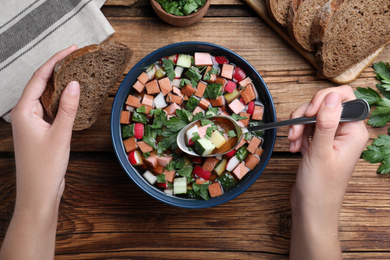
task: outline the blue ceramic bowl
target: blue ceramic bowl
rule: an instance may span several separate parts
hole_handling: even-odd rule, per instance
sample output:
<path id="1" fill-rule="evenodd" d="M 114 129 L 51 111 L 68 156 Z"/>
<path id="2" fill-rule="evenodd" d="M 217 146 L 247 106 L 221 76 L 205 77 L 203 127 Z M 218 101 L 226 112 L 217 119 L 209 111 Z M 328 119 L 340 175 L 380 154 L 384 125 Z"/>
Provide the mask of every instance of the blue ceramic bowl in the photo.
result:
<path id="1" fill-rule="evenodd" d="M 157 188 L 149 184 L 138 171 L 137 169 L 130 164 L 123 144 L 120 123 L 120 114 L 124 106 L 125 101 L 131 89 L 137 78 L 147 66 L 164 57 L 175 54 L 184 53 L 192 54 L 195 52 L 208 52 L 215 56 L 226 56 L 230 62 L 242 68 L 253 81 L 260 99 L 264 106 L 264 122 L 272 122 L 276 121 L 276 116 L 274 104 L 270 93 L 262 78 L 254 67 L 241 57 L 229 49 L 211 43 L 201 42 L 180 42 L 163 47 L 151 53 L 137 63 L 130 71 L 120 85 L 113 103 L 111 117 L 111 133 L 114 149 L 117 157 L 121 165 L 129 177 L 144 191 L 151 196 L 161 201 L 170 205 L 185 208 L 206 208 L 222 204 L 236 197 L 245 191 L 254 183 L 264 170 L 271 156 L 276 138 L 276 129 L 265 131 L 264 135 L 263 152 L 260 162 L 257 166 L 240 181 L 238 186 L 218 197 L 207 200 L 197 200 L 177 197 L 167 195 Z"/>

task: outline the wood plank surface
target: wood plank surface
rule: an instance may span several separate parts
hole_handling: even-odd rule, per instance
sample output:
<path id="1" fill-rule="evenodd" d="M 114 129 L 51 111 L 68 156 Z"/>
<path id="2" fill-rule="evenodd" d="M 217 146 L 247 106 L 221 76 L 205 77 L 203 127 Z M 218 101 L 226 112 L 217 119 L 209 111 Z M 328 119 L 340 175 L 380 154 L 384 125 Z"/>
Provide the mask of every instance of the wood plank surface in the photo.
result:
<path id="1" fill-rule="evenodd" d="M 90 129 L 73 134 L 68 172 L 66 176 L 66 187 L 60 208 L 55 259 L 288 259 L 291 226 L 290 191 L 295 181 L 295 175 L 301 159 L 301 155 L 288 153 L 287 126 L 278 130 L 274 153 L 263 174 L 246 192 L 229 202 L 213 208 L 196 210 L 182 209 L 166 205 L 150 197 L 136 186 L 121 168 L 113 152 L 110 134 L 110 112 L 119 82 L 105 103 L 99 119 Z M 278 120 L 288 119 L 291 112 L 303 103 L 309 101 L 313 94 L 320 89 L 337 85 L 317 77 L 315 68 L 282 38 L 248 6 L 240 0 L 213 0 L 207 15 L 198 23 L 187 28 L 174 27 L 163 22 L 154 14 L 148 0 L 108 0 L 102 10 L 116 32 L 111 38 L 129 46 L 135 52 L 125 72 L 127 72 L 148 53 L 168 44 L 184 41 L 205 41 L 221 45 L 236 52 L 248 61 L 259 71 L 273 96 Z M 390 176 L 376 174 L 377 165 L 359 160 L 346 194 L 340 218 L 340 238 L 344 259 L 390 259 Z M 11 124 L 0 121 L 0 241 L 3 241 L 6 230 L 12 215 L 15 198 L 15 171 Z M 374 88 L 377 81 L 372 67 L 367 67 L 359 78 L 350 84 L 353 88 L 362 87 Z M 371 141 L 379 134 L 387 134 L 387 128 L 369 128 Z M 375 61 L 390 61 L 390 49 L 386 48 Z"/>

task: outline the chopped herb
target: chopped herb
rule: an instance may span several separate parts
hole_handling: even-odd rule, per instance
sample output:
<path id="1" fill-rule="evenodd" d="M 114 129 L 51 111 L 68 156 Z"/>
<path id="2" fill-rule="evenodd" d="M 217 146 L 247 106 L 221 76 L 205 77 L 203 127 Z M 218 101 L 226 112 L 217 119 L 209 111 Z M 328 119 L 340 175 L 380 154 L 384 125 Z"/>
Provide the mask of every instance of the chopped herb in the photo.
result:
<path id="1" fill-rule="evenodd" d="M 170 14 L 181 16 L 188 15 L 196 11 L 205 4 L 206 0 L 182 0 L 178 1 L 172 0 L 157 0 L 157 2 L 161 5 L 164 10 Z"/>
<path id="2" fill-rule="evenodd" d="M 176 115 L 182 120 L 188 124 L 189 123 L 192 121 L 193 115 L 192 113 L 185 109 L 176 109 Z"/>
<path id="3" fill-rule="evenodd" d="M 204 113 L 203 112 L 199 112 L 194 115 L 196 116 L 194 116 L 192 121 L 195 121 L 200 119 L 204 117 Z"/>
<path id="4" fill-rule="evenodd" d="M 362 155 L 365 160 L 370 162 L 371 163 L 377 163 L 382 162 L 382 163 L 377 170 L 378 173 L 382 174 L 386 174 L 390 172 L 390 136 L 388 135 L 379 135 L 377 139 L 374 139 L 373 144 L 369 146 L 368 145 L 367 150 L 363 151 Z"/>
<path id="5" fill-rule="evenodd" d="M 155 131 L 153 131 L 149 125 L 145 125 L 144 128 L 144 132 L 143 141 L 149 145 L 153 148 L 156 149 L 156 137 L 157 135 Z"/>
<path id="6" fill-rule="evenodd" d="M 208 192 L 209 181 L 204 183 L 200 185 L 195 183 L 192 184 L 194 193 L 198 196 L 206 200 L 210 199 Z"/>
<path id="7" fill-rule="evenodd" d="M 191 85 L 191 82 L 187 79 L 183 78 L 185 79 L 181 79 L 180 83 L 180 87 L 183 87 L 187 85 Z"/>
<path id="8" fill-rule="evenodd" d="M 234 113 L 233 113 L 231 117 L 235 120 L 238 121 L 238 120 L 247 119 L 247 117 L 238 115 Z"/>
<path id="9" fill-rule="evenodd" d="M 213 123 L 208 119 L 201 119 L 200 122 L 202 126 L 208 125 L 209 124 L 213 125 Z"/>
<path id="10" fill-rule="evenodd" d="M 199 104 L 199 100 L 193 96 L 191 96 L 187 102 L 185 106 L 186 109 L 192 112 L 198 105 Z"/>
<path id="11" fill-rule="evenodd" d="M 218 107 L 211 107 L 207 110 L 206 115 L 207 116 L 216 116 L 218 113 Z"/>
<path id="12" fill-rule="evenodd" d="M 222 95 L 222 84 L 218 83 L 211 83 L 209 84 L 208 84 L 205 90 L 203 97 L 206 98 L 212 99 L 216 99 L 220 96 Z"/>
<path id="13" fill-rule="evenodd" d="M 228 134 L 229 137 L 235 137 L 238 135 L 233 131 L 235 130 L 229 130 L 227 134 Z"/>
<path id="14" fill-rule="evenodd" d="M 146 111 L 146 106 L 142 106 L 138 108 L 135 110 L 139 113 L 144 113 L 145 115 Z"/>
<path id="15" fill-rule="evenodd" d="M 203 80 L 208 81 L 212 80 L 211 79 L 211 75 L 218 75 L 218 71 L 219 72 L 217 68 L 213 67 L 212 67 L 210 71 L 209 71 L 204 75 Z"/>
<path id="16" fill-rule="evenodd" d="M 150 152 L 145 152 L 147 153 L 143 153 L 142 156 L 146 159 L 150 156 Z"/>
<path id="17" fill-rule="evenodd" d="M 175 78 L 174 66 L 174 62 L 173 61 L 169 59 L 163 58 L 162 60 L 164 69 L 165 69 L 166 74 L 169 79 L 172 80 Z"/>
<path id="18" fill-rule="evenodd" d="M 122 125 L 122 138 L 125 139 L 129 138 L 130 137 L 134 136 L 134 124 L 130 124 L 132 125 Z"/>
<path id="19" fill-rule="evenodd" d="M 138 111 L 134 111 L 133 114 L 132 121 L 137 122 L 144 124 L 147 124 L 147 118 L 146 114 L 137 112 Z"/>
<path id="20" fill-rule="evenodd" d="M 183 168 L 177 171 L 178 174 L 183 177 L 190 177 L 192 173 L 193 168 L 191 167 L 187 167 L 189 168 Z"/>
<path id="21" fill-rule="evenodd" d="M 249 123 L 250 128 L 251 127 L 260 125 L 265 124 L 261 121 L 253 120 L 252 122 L 252 119 Z M 264 133 L 264 131 L 260 130 L 258 131 L 252 131 L 251 134 L 252 136 L 263 137 Z"/>
<path id="22" fill-rule="evenodd" d="M 191 81 L 191 85 L 194 86 L 196 86 L 198 81 L 202 78 L 202 74 L 201 76 L 199 69 L 194 66 L 190 66 L 192 67 L 190 68 L 185 72 L 185 76 Z"/>
<path id="23" fill-rule="evenodd" d="M 253 138 L 251 133 L 249 132 L 248 132 L 244 134 L 244 139 L 247 141 L 252 139 Z"/>
<path id="24" fill-rule="evenodd" d="M 156 176 L 157 178 L 157 183 L 166 183 L 166 178 L 165 174 L 160 174 Z"/>
<path id="25" fill-rule="evenodd" d="M 249 153 L 246 147 L 247 146 L 243 146 L 239 148 L 235 154 L 235 155 L 239 161 L 243 161 L 247 156 Z"/>

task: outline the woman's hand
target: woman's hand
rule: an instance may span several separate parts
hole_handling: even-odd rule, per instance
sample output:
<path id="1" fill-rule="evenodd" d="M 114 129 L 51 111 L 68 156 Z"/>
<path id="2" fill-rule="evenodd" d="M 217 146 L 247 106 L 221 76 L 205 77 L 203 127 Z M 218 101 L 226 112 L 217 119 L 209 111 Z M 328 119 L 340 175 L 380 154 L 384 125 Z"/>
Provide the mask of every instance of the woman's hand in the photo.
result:
<path id="1" fill-rule="evenodd" d="M 340 103 L 355 99 L 355 96 L 350 86 L 341 86 L 336 88 L 330 88 L 319 91 L 310 102 L 301 106 L 292 114 L 292 118 L 303 116 L 311 117 L 317 116 L 317 125 L 301 125 L 291 126 L 289 131 L 290 151 L 295 152 L 300 150 L 303 156 L 297 175 L 296 183 L 292 191 L 291 198 L 293 221 L 290 258 L 295 259 L 341 259 L 341 253 L 338 236 L 338 221 L 343 199 L 350 179 L 362 151 L 366 146 L 368 138 L 368 133 L 364 122 L 357 122 L 339 123 L 342 107 Z"/>
<path id="2" fill-rule="evenodd" d="M 69 158 L 72 129 L 78 106 L 80 89 L 78 82 L 70 82 L 63 92 L 60 102 L 58 113 L 53 123 L 49 123 L 44 120 L 44 110 L 40 102 L 40 98 L 53 72 L 55 64 L 78 48 L 74 45 L 57 53 L 41 67 L 36 71 L 26 86 L 21 98 L 11 113 L 14 146 L 16 166 L 16 200 L 14 214 L 0 253 L 0 257 L 6 259 L 53 259 L 54 253 L 55 237 L 59 204 L 64 188 L 64 180 Z"/>

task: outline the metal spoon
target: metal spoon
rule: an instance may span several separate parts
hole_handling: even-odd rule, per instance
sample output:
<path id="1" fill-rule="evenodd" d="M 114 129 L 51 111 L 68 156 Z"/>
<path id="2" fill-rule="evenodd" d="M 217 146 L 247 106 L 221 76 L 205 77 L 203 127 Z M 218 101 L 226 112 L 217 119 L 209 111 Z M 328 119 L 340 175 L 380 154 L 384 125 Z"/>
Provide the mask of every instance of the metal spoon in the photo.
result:
<path id="1" fill-rule="evenodd" d="M 233 147 L 233 148 L 225 152 L 217 154 L 211 154 L 203 157 L 213 157 L 225 154 L 229 152 L 235 148 L 239 144 L 240 140 L 245 133 L 254 131 L 265 130 L 285 126 L 301 124 L 310 124 L 316 122 L 316 117 L 303 117 L 286 120 L 277 122 L 267 123 L 261 125 L 245 128 L 243 129 L 235 120 L 230 117 L 222 116 L 210 116 L 202 119 L 223 118 L 231 122 L 232 125 L 235 130 L 238 137 L 237 142 Z M 358 121 L 366 119 L 368 117 L 370 110 L 369 104 L 363 99 L 354 99 L 356 100 L 349 101 L 342 104 L 343 108 L 342 113 L 340 118 L 340 122 Z M 179 148 L 184 152 L 190 155 L 197 156 L 201 156 L 188 149 L 185 139 L 185 135 L 188 129 L 198 122 L 198 120 L 189 124 L 180 131 L 177 137 L 177 143 Z"/>

